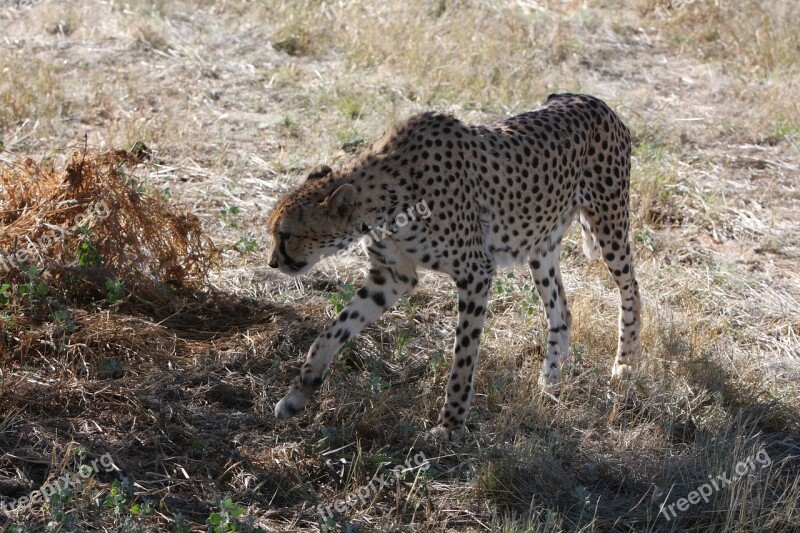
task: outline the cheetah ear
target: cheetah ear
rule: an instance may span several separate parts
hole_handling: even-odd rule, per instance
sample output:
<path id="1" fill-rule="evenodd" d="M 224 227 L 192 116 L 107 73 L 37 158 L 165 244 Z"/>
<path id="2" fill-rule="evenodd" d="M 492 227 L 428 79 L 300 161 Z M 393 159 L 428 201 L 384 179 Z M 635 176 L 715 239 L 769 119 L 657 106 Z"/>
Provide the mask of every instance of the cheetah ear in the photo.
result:
<path id="1" fill-rule="evenodd" d="M 322 204 L 322 206 L 331 218 L 337 219 L 343 221 L 348 219 L 355 206 L 357 192 L 354 186 L 350 184 L 344 184 L 331 193 Z"/>
<path id="2" fill-rule="evenodd" d="M 307 183 L 308 182 L 320 179 L 326 176 L 332 172 L 331 166 L 324 165 L 320 165 L 313 168 L 310 172 L 306 179 Z"/>

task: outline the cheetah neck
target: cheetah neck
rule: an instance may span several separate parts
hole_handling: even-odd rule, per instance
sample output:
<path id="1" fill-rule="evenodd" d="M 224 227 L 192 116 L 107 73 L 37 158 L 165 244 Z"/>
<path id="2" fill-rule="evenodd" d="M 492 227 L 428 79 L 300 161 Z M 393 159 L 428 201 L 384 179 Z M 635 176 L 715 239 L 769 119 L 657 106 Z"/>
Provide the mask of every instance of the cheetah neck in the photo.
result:
<path id="1" fill-rule="evenodd" d="M 372 171 L 371 164 L 364 168 L 352 172 L 342 180 L 341 184 L 348 183 L 354 186 L 357 192 L 357 204 L 351 216 L 351 228 L 355 237 L 359 237 L 372 232 L 377 229 L 385 228 L 393 222 L 402 205 L 408 202 L 411 195 L 393 179 L 385 174 Z"/>

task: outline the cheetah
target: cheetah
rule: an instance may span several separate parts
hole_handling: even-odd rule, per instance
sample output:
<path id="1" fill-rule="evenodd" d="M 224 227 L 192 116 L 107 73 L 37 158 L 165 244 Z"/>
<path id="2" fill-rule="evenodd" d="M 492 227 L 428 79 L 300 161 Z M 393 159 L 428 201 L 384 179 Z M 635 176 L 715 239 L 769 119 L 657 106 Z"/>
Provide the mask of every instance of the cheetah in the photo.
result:
<path id="1" fill-rule="evenodd" d="M 492 281 L 497 269 L 528 264 L 548 320 L 548 346 L 538 383 L 553 392 L 559 386 L 561 367 L 567 357 L 572 321 L 559 267 L 562 238 L 576 215 L 582 228 L 584 253 L 590 258 L 602 257 L 620 292 L 619 341 L 611 378 L 627 378 L 640 351 L 640 300 L 629 239 L 629 186 L 631 146 L 629 130 L 603 101 L 588 95 L 554 94 L 538 108 L 489 125 L 469 125 L 448 114 L 428 112 L 417 115 L 389 131 L 376 143 L 337 171 L 325 166 L 314 169 L 297 190 L 279 201 L 269 217 L 268 226 L 273 238 L 269 254 L 269 266 L 293 277 L 308 272 L 322 257 L 336 254 L 376 228 L 388 228 L 367 245 L 370 268 L 366 282 L 342 313 L 313 341 L 299 375 L 274 410 L 277 417 L 288 418 L 303 410 L 321 385 L 339 348 L 418 285 L 418 267 L 449 274 L 458 290 L 458 319 L 452 366 L 435 434 L 454 441 L 463 435 L 466 415 L 474 396 L 474 376 Z M 424 205 L 430 209 L 428 218 L 415 216 L 416 206 Z M 403 213 L 406 224 L 397 223 Z"/>

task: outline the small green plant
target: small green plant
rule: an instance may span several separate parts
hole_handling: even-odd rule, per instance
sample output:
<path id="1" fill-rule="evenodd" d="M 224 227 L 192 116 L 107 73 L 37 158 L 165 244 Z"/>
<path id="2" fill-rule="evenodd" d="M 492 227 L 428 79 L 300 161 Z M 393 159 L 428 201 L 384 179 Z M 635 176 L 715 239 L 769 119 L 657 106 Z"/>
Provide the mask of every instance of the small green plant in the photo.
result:
<path id="1" fill-rule="evenodd" d="M 341 147 L 346 153 L 355 153 L 367 143 L 365 136 L 355 125 L 351 126 L 336 132 L 335 136 Z"/>
<path id="2" fill-rule="evenodd" d="M 112 302 L 116 302 L 120 300 L 124 297 L 124 281 L 120 280 L 112 279 L 107 279 L 105 284 L 107 291 L 107 298 Z"/>
<path id="3" fill-rule="evenodd" d="M 429 363 L 433 371 L 437 371 L 446 367 L 447 367 L 447 362 L 445 356 L 445 351 L 441 348 L 434 351 L 429 360 Z"/>
<path id="4" fill-rule="evenodd" d="M 505 277 L 501 276 L 497 276 L 494 282 L 494 289 L 497 294 L 505 298 L 513 294 L 515 286 L 515 274 L 513 271 L 505 274 Z"/>
<path id="5" fill-rule="evenodd" d="M 72 314 L 70 310 L 59 310 L 52 313 L 51 318 L 58 328 L 63 332 L 72 332 L 75 328 L 75 324 L 72 318 Z"/>
<path id="6" fill-rule="evenodd" d="M 72 487 L 68 486 L 62 490 L 61 488 L 49 496 L 47 505 L 51 519 L 51 523 L 59 524 L 59 528 L 52 528 L 48 527 L 47 531 L 73 531 L 75 526 L 75 517 L 68 509 L 73 500 L 73 496 Z"/>
<path id="7" fill-rule="evenodd" d="M 174 514 L 174 525 L 176 533 L 191 533 L 191 528 L 187 521 L 185 516 L 180 513 Z"/>
<path id="8" fill-rule="evenodd" d="M 281 126 L 284 134 L 291 137 L 297 137 L 301 135 L 302 131 L 300 125 L 293 118 L 293 117 L 288 114 L 284 116 Z"/>
<path id="9" fill-rule="evenodd" d="M 651 252 L 655 251 L 653 243 L 654 239 L 654 235 L 650 229 L 645 228 L 636 232 L 634 236 L 634 240 L 635 244 L 640 246 L 646 249 Z"/>
<path id="10" fill-rule="evenodd" d="M 85 268 L 98 266 L 102 265 L 102 261 L 90 231 L 87 227 L 83 226 L 80 229 L 82 235 L 78 247 L 76 258 L 80 267 Z"/>
<path id="11" fill-rule="evenodd" d="M 352 284 L 346 283 L 335 293 L 333 293 L 328 296 L 328 300 L 334 307 L 334 313 L 337 315 L 343 311 L 350 302 L 356 293 L 356 289 Z"/>
<path id="12" fill-rule="evenodd" d="M 217 496 L 216 505 L 220 508 L 219 512 L 212 512 L 207 520 L 207 525 L 210 526 L 209 531 L 216 533 L 221 533 L 234 532 L 238 531 L 237 523 L 237 519 L 244 513 L 244 509 L 234 504 L 230 498 L 222 500 Z"/>
<path id="13" fill-rule="evenodd" d="M 367 381 L 369 385 L 372 392 L 377 395 L 390 387 L 390 383 L 382 377 L 374 374 L 367 375 Z"/>
<path id="14" fill-rule="evenodd" d="M 28 283 L 20 284 L 17 291 L 20 296 L 27 296 L 31 302 L 37 298 L 42 298 L 48 294 L 48 287 L 42 283 L 40 276 L 44 270 L 34 266 L 31 266 L 26 272 L 28 279 Z"/>
<path id="15" fill-rule="evenodd" d="M 340 112 L 347 118 L 351 120 L 355 120 L 360 118 L 364 111 L 363 102 L 354 94 L 348 94 L 339 97 L 336 103 L 336 105 Z"/>
<path id="16" fill-rule="evenodd" d="M 233 206 L 220 210 L 220 214 L 225 224 L 229 227 L 234 228 L 239 228 L 238 224 L 234 218 L 239 215 L 240 211 L 239 207 Z"/>
<path id="17" fill-rule="evenodd" d="M 539 302 L 540 298 L 538 291 L 533 285 L 527 283 L 523 285 L 523 290 L 525 294 L 523 301 L 523 305 L 528 316 L 532 316 L 538 312 L 540 308 Z"/>
<path id="18" fill-rule="evenodd" d="M 239 240 L 235 243 L 234 247 L 241 255 L 245 255 L 254 252 L 258 249 L 258 245 L 257 241 L 253 232 L 248 231 L 246 234 L 239 238 Z"/>
<path id="19" fill-rule="evenodd" d="M 101 504 L 107 510 L 108 514 L 119 517 L 127 515 L 129 510 L 128 504 L 134 497 L 134 488 L 132 480 L 126 476 L 122 481 L 118 480 L 114 481 L 108 494 Z"/>
<path id="20" fill-rule="evenodd" d="M 2 283 L 4 284 L 0 284 L 0 305 L 8 305 L 11 301 L 11 285 L 7 283 Z"/>
<path id="21" fill-rule="evenodd" d="M 108 514 L 118 520 L 119 530 L 126 531 L 142 531 L 139 521 L 141 517 L 153 514 L 155 511 L 152 501 L 145 499 L 143 503 L 135 503 L 136 497 L 134 491 L 134 483 L 131 478 L 126 477 L 121 480 L 115 480 L 112 484 L 111 488 L 106 496 L 99 502 L 99 506 L 106 509 Z"/>
<path id="22" fill-rule="evenodd" d="M 139 194 L 148 194 L 153 192 L 152 187 L 142 180 L 132 175 L 128 175 L 126 180 L 126 184 L 130 189 Z"/>
<path id="23" fill-rule="evenodd" d="M 133 504 L 130 509 L 131 514 L 134 516 L 144 516 L 148 515 L 153 514 L 154 510 L 153 504 L 151 500 L 145 500 L 142 505 L 138 504 Z"/>
<path id="24" fill-rule="evenodd" d="M 408 360 L 408 355 L 405 349 L 408 344 L 412 338 L 412 332 L 410 328 L 400 332 L 395 342 L 394 350 L 396 358 L 399 363 L 403 364 Z"/>
<path id="25" fill-rule="evenodd" d="M 784 116 L 780 116 L 776 122 L 775 122 L 773 134 L 776 140 L 783 140 L 789 138 L 800 138 L 800 124 L 792 122 L 790 119 Z"/>

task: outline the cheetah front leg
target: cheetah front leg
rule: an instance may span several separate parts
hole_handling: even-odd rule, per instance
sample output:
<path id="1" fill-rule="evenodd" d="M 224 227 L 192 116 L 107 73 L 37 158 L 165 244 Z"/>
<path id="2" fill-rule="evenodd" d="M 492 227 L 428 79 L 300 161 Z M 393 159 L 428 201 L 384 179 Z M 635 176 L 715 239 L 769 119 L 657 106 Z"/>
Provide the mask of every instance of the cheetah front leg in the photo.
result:
<path id="1" fill-rule="evenodd" d="M 340 347 L 348 340 L 354 337 L 367 325 L 381 316 L 386 309 L 398 301 L 402 295 L 412 290 L 417 285 L 417 277 L 413 266 L 408 262 L 395 263 L 390 265 L 374 265 L 370 270 L 367 282 L 357 293 L 355 297 L 333 322 L 319 335 L 310 348 L 300 373 L 294 380 L 288 393 L 275 407 L 275 415 L 280 418 L 290 418 L 304 409 L 313 395 L 320 387 Z"/>
<path id="2" fill-rule="evenodd" d="M 446 391 L 445 402 L 440 414 L 438 427 L 432 431 L 435 436 L 453 441 L 459 440 L 463 435 L 466 416 L 474 396 L 473 378 L 478 357 L 481 338 L 486 316 L 488 297 L 493 277 L 490 275 L 477 280 L 465 280 L 457 281 L 459 302 L 459 311 L 452 367 Z"/>

